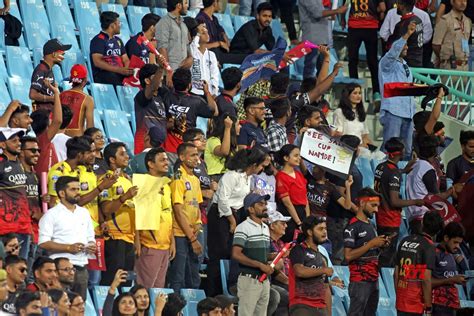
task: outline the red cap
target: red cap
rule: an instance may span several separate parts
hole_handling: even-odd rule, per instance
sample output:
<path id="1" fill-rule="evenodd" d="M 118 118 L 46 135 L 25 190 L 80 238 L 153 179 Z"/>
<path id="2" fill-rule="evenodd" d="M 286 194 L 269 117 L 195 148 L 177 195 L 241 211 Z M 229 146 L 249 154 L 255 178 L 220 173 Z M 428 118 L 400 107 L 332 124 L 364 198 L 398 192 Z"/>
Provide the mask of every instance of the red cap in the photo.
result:
<path id="1" fill-rule="evenodd" d="M 75 64 L 71 69 L 70 76 L 70 82 L 80 83 L 84 80 L 83 79 L 87 78 L 87 68 L 83 65 L 79 64 Z"/>

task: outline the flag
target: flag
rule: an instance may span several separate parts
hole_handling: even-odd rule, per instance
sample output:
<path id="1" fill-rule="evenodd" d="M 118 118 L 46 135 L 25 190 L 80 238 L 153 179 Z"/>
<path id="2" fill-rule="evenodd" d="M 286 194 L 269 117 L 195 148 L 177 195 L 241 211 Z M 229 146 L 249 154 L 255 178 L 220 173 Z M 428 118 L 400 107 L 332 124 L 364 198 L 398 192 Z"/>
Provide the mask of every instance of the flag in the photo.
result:
<path id="1" fill-rule="evenodd" d="M 88 262 L 88 269 L 91 270 L 106 271 L 105 254 L 104 238 L 96 238 L 96 251 L 94 255 L 89 255 Z"/>
<path id="2" fill-rule="evenodd" d="M 124 78 L 123 81 L 123 85 L 125 86 L 129 86 L 141 88 L 139 77 L 139 72 L 141 68 L 145 65 L 144 61 L 136 55 L 132 55 L 130 59 L 130 61 L 129 68 L 133 68 L 134 69 L 134 73 L 128 77 Z"/>
<path id="3" fill-rule="evenodd" d="M 436 211 L 440 214 L 443 219 L 445 226 L 451 222 L 461 222 L 461 217 L 454 206 L 447 201 L 436 195 L 429 194 L 424 198 L 425 206 L 431 211 Z"/>
<path id="4" fill-rule="evenodd" d="M 429 85 L 424 85 L 412 83 L 402 82 L 393 82 L 389 83 L 384 83 L 384 98 L 387 98 L 401 96 L 421 96 L 425 95 L 428 91 Z"/>
<path id="5" fill-rule="evenodd" d="M 290 56 L 293 62 L 297 61 L 298 60 L 304 56 L 312 52 L 312 49 L 317 49 L 320 47 L 319 46 L 309 41 L 304 41 L 304 42 L 296 46 L 292 49 L 287 52 L 288 56 Z M 280 69 L 284 68 L 288 66 L 288 64 L 286 61 L 282 60 L 279 65 Z"/>
<path id="6" fill-rule="evenodd" d="M 287 46 L 286 41 L 279 37 L 272 51 L 261 54 L 253 54 L 246 57 L 240 68 L 243 73 L 241 84 L 241 91 L 245 90 L 261 79 L 268 79 L 279 70 L 278 68 L 285 52 Z"/>

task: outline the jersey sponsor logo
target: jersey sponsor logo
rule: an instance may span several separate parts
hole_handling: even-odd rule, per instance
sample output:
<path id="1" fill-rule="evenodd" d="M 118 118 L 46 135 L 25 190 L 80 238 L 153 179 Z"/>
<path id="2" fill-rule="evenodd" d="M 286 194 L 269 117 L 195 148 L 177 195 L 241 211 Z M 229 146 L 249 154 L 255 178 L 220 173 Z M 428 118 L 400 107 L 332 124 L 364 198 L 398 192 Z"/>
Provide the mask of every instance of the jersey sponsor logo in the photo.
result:
<path id="1" fill-rule="evenodd" d="M 82 191 L 87 191 L 89 188 L 89 184 L 86 182 L 81 182 L 80 186 Z"/>
<path id="2" fill-rule="evenodd" d="M 309 258 L 314 259 L 315 258 L 315 254 L 308 252 L 307 251 L 305 255 Z"/>
<path id="3" fill-rule="evenodd" d="M 367 235 L 367 231 L 364 231 L 360 233 L 359 232 L 358 237 L 362 238 L 366 236 Z"/>
<path id="4" fill-rule="evenodd" d="M 11 172 L 13 168 L 11 167 L 13 166 L 9 166 L 5 168 L 4 171 L 6 173 Z"/>
<path id="5" fill-rule="evenodd" d="M 170 113 L 177 115 L 180 114 L 186 114 L 189 112 L 190 108 L 190 107 L 180 105 L 172 104 L 171 105 L 169 109 Z"/>
<path id="6" fill-rule="evenodd" d="M 352 233 L 354 229 L 345 229 L 344 233 L 345 232 L 346 232 L 350 235 L 348 236 L 352 236 Z"/>
<path id="7" fill-rule="evenodd" d="M 185 186 L 187 190 L 191 190 L 192 188 L 191 187 L 191 183 L 189 182 L 185 182 Z"/>
<path id="8" fill-rule="evenodd" d="M 395 177 L 392 177 L 398 181 L 400 181 L 399 177 L 394 176 Z"/>
<path id="9" fill-rule="evenodd" d="M 404 241 L 402 245 L 403 250 L 409 250 L 409 249 L 413 250 L 417 249 L 420 245 L 419 243 L 407 241 Z"/>
<path id="10" fill-rule="evenodd" d="M 120 195 L 124 193 L 124 190 L 122 186 L 118 186 L 116 189 L 116 194 Z"/>
<path id="11" fill-rule="evenodd" d="M 12 175 L 8 176 L 8 180 L 16 185 L 21 185 L 26 184 L 27 176 L 24 174 L 14 174 L 16 175 Z"/>

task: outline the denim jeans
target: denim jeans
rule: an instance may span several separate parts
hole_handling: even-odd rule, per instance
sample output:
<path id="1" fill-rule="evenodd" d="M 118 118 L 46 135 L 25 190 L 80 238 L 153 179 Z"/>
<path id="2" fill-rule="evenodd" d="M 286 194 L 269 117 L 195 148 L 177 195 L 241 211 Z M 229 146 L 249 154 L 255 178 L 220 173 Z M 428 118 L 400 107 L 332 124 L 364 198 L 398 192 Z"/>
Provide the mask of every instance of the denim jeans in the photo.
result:
<path id="1" fill-rule="evenodd" d="M 383 143 L 381 147 L 383 149 L 386 141 L 393 137 L 398 137 L 402 138 L 405 146 L 405 160 L 410 160 L 412 151 L 413 139 L 413 132 L 414 126 L 412 118 L 404 118 L 394 115 L 387 111 L 383 111 L 382 116 L 381 114 L 380 122 L 383 127 Z"/>
<path id="2" fill-rule="evenodd" d="M 312 52 L 305 56 L 304 63 L 303 74 L 303 78 L 311 78 L 315 77 L 321 66 L 322 61 L 321 58 L 322 58 L 317 49 L 313 49 Z"/>
<path id="3" fill-rule="evenodd" d="M 99 285 L 100 284 L 101 276 L 101 271 L 97 270 L 88 270 L 89 275 L 88 284 L 88 288 L 92 291 L 94 287 Z"/>
<path id="4" fill-rule="evenodd" d="M 168 275 L 170 286 L 177 294 L 181 288 L 186 288 L 197 289 L 200 285 L 200 278 L 199 271 L 200 265 L 198 256 L 193 252 L 192 245 L 186 237 L 175 237 L 176 249 L 176 255 L 171 264 Z"/>
<path id="5" fill-rule="evenodd" d="M 32 235 L 26 234 L 17 234 L 19 243 L 21 245 L 20 249 L 19 254 L 20 257 L 26 260 L 28 260 L 28 255 L 30 250 L 31 236 Z"/>
<path id="6" fill-rule="evenodd" d="M 252 11 L 252 6 L 255 12 L 259 4 L 260 4 L 266 1 L 264 0 L 240 0 L 239 5 L 240 5 L 239 10 L 239 15 L 246 16 L 250 16 Z"/>

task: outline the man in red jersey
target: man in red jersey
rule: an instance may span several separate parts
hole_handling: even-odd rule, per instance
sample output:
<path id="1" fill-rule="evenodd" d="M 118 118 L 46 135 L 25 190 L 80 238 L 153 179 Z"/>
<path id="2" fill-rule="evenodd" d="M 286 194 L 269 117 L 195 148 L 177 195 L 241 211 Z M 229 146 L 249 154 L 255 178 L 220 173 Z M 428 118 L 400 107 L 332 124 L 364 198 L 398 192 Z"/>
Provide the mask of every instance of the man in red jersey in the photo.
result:
<path id="1" fill-rule="evenodd" d="M 435 268 L 436 254 L 433 239 L 442 230 L 443 220 L 437 212 L 425 212 L 422 223 L 422 232 L 410 235 L 402 240 L 399 245 L 394 273 L 394 278 L 396 294 L 396 307 L 398 316 L 428 315 L 432 315 L 432 272 Z"/>
<path id="2" fill-rule="evenodd" d="M 71 69 L 69 81 L 72 83 L 72 89 L 62 92 L 60 95 L 61 104 L 70 108 L 73 114 L 73 118 L 67 128 L 65 134 L 71 137 L 83 135 L 85 129 L 92 127 L 94 127 L 94 102 L 91 96 L 83 92 L 84 89 L 87 83 L 87 69 L 84 65 L 76 64 Z"/>

